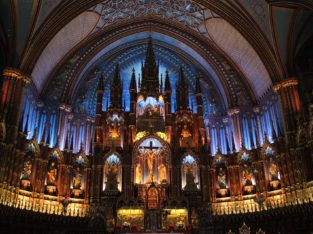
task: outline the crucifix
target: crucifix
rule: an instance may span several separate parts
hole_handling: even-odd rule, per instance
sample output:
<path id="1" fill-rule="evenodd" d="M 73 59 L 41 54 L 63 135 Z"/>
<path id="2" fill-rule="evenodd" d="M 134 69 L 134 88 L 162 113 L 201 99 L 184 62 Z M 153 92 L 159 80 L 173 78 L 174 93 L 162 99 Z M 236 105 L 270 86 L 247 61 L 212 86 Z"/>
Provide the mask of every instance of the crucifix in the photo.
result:
<path id="1" fill-rule="evenodd" d="M 155 152 L 152 150 L 156 150 L 160 148 L 160 147 L 153 146 L 153 142 L 151 140 L 148 147 L 146 146 L 143 147 L 143 148 L 148 151 L 146 151 L 147 158 L 147 162 L 149 171 L 149 178 L 152 183 L 153 181 L 153 161 L 155 156 Z"/>

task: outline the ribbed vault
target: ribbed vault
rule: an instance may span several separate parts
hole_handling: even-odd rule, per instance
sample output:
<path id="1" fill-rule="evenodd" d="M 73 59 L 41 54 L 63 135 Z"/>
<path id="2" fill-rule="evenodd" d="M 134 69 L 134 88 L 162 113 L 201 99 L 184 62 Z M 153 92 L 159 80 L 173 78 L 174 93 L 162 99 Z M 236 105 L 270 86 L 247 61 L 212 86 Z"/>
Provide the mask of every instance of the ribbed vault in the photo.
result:
<path id="1" fill-rule="evenodd" d="M 79 9 L 71 8 L 73 18 L 68 16 L 61 21 L 62 10 L 55 6 L 55 10 L 59 10 L 58 15 L 55 19 L 60 21 L 49 29 L 49 33 L 41 35 L 47 25 L 54 24 L 52 19 L 48 19 L 39 26 L 40 32 L 33 37 L 33 42 L 41 37 L 42 43 L 35 48 L 30 48 L 25 54 L 26 59 L 29 55 L 35 63 L 28 64 L 29 59 L 20 64 L 31 71 L 36 86 L 39 92 L 50 83 L 46 81 L 56 78 L 57 70 L 72 59 L 72 55 L 78 52 L 88 53 L 92 47 L 98 47 L 96 38 L 103 35 L 110 30 L 118 32 L 119 25 L 124 23 L 154 18 L 158 21 L 163 21 L 175 25 L 177 31 L 190 31 L 191 35 L 204 43 L 204 49 L 216 54 L 213 62 L 203 56 L 214 72 L 207 72 L 210 77 L 218 76 L 219 82 L 218 89 L 223 88 L 227 96 L 229 107 L 237 106 L 239 97 L 243 98 L 243 89 L 234 86 L 244 86 L 253 103 L 264 95 L 271 86 L 271 79 L 280 79 L 279 70 L 276 62 L 271 61 L 271 50 L 267 50 L 268 46 L 267 39 L 260 41 L 261 36 L 259 32 L 249 29 L 249 35 L 242 22 L 247 20 L 232 10 L 233 4 L 208 1 L 178 1 L 174 2 L 164 1 L 156 1 L 133 1 L 103 1 L 97 5 L 98 1 L 91 2 L 85 1 Z M 241 36 L 246 46 L 242 46 L 241 50 L 231 53 L 221 45 L 215 35 L 223 35 L 223 31 L 209 30 L 214 27 L 208 26 L 207 21 L 212 23 L 211 19 L 220 19 L 229 22 L 236 34 Z M 69 71 L 76 77 L 83 75 L 83 71 L 88 69 L 88 63 L 83 60 L 85 67 L 77 66 L 77 70 Z M 256 61 L 248 65 L 243 61 L 248 61 L 252 54 Z M 195 39 L 187 36 L 183 40 L 190 40 L 189 44 L 193 43 Z M 64 84 L 72 89 L 73 79 L 68 84 Z M 251 53 L 244 53 L 248 47 Z M 240 28 L 236 20 L 241 20 Z M 241 54 L 238 56 L 231 56 L 237 53 Z M 140 7 L 140 3 L 147 8 Z M 237 80 L 231 76 L 238 76 Z M 219 65 L 214 63 L 219 60 Z M 74 30 L 80 28 L 79 32 Z M 256 70 L 254 64 L 257 64 Z"/>

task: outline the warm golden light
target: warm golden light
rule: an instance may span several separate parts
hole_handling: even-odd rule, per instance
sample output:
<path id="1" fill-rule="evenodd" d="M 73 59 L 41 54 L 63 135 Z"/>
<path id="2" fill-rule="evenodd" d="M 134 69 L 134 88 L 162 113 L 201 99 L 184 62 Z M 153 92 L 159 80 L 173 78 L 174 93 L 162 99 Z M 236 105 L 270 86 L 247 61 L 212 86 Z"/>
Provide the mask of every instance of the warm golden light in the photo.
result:
<path id="1" fill-rule="evenodd" d="M 162 139 L 166 141 L 167 141 L 167 137 L 165 133 L 161 132 L 157 132 L 156 135 L 160 137 Z"/>
<path id="2" fill-rule="evenodd" d="M 144 137 L 147 133 L 146 131 L 143 131 L 139 132 L 136 134 L 135 141 L 137 141 Z"/>

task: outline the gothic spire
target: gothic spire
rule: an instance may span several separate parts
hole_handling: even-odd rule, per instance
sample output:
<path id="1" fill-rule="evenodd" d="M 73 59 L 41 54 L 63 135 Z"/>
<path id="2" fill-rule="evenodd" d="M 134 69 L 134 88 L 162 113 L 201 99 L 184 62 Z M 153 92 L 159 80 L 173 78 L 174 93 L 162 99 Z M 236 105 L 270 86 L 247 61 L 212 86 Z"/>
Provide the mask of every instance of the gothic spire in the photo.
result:
<path id="1" fill-rule="evenodd" d="M 188 87 L 186 83 L 185 78 L 184 76 L 182 66 L 180 69 L 180 74 L 178 83 L 177 88 L 177 106 L 178 110 L 187 110 L 188 108 Z"/>
<path id="2" fill-rule="evenodd" d="M 132 72 L 132 73 L 130 85 L 130 90 L 134 90 L 136 93 L 137 88 L 136 81 L 135 70 L 133 67 Z"/>
<path id="3" fill-rule="evenodd" d="M 165 89 L 164 87 L 165 92 L 171 92 L 171 86 L 170 81 L 169 74 L 168 70 L 166 70 L 165 85 Z"/>
<path id="4" fill-rule="evenodd" d="M 114 86 L 118 86 L 121 85 L 120 75 L 120 71 L 119 64 L 116 64 L 114 76 L 113 83 Z"/>
<path id="5" fill-rule="evenodd" d="M 145 93 L 148 95 L 152 95 L 154 96 L 159 93 L 159 68 L 157 64 L 156 65 L 155 57 L 152 44 L 152 39 L 150 36 L 148 39 L 148 44 L 146 54 L 146 58 L 144 63 L 142 66 L 142 71 L 141 88 L 141 92 Z"/>
<path id="6" fill-rule="evenodd" d="M 183 69 L 184 68 L 180 67 L 180 73 L 179 80 L 179 84 L 181 88 L 185 88 L 186 86 L 185 77 L 184 76 Z"/>
<path id="7" fill-rule="evenodd" d="M 148 39 L 148 44 L 146 54 L 145 65 L 155 66 L 156 65 L 154 51 L 153 52 L 152 38 L 150 35 Z"/>
<path id="8" fill-rule="evenodd" d="M 110 99 L 111 104 L 110 107 L 113 108 L 122 108 L 122 90 L 123 90 L 120 77 L 120 73 L 119 64 L 117 64 L 115 70 L 114 77 L 112 82 L 111 91 L 111 101 Z"/>

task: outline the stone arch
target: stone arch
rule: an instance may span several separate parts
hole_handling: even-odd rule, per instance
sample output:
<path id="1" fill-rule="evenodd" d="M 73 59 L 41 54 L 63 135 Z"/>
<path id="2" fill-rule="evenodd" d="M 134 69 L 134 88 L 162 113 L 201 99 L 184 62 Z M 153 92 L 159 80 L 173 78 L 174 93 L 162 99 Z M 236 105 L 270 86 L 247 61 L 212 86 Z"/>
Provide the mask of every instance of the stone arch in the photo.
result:
<path id="1" fill-rule="evenodd" d="M 186 32 L 182 32 L 177 26 L 164 22 L 160 22 L 153 19 L 146 19 L 143 21 L 124 24 L 119 27 L 117 26 L 111 29 L 109 28 L 95 36 L 88 41 L 83 43 L 80 47 L 85 46 L 87 51 L 73 66 L 76 69 L 70 71 L 71 76 L 69 77 L 66 86 L 69 89 L 63 93 L 70 96 L 70 101 L 75 95 L 75 91 L 82 76 L 93 61 L 94 60 L 100 57 L 103 52 L 103 48 L 108 48 L 108 45 L 113 46 L 115 40 L 123 41 L 126 36 L 147 32 L 153 27 L 155 33 L 161 34 L 165 39 L 165 36 L 174 38 L 181 43 L 180 44 L 184 43 L 184 50 L 188 50 L 190 47 L 194 52 L 191 54 L 198 54 L 203 61 L 202 65 L 213 78 L 217 88 L 224 99 L 225 106 L 231 106 L 236 105 L 238 93 L 243 93 L 243 87 L 249 87 L 248 84 L 245 80 L 240 78 L 239 70 L 235 68 L 231 65 L 223 54 L 218 52 L 217 48 L 205 38 L 200 38 L 187 30 Z M 256 99 L 250 88 L 249 94 L 245 97 L 253 103 Z M 238 80 L 235 83 L 229 82 L 233 80 Z M 69 57 L 73 56 L 74 50 Z M 228 69 L 224 69 L 226 65 Z"/>

